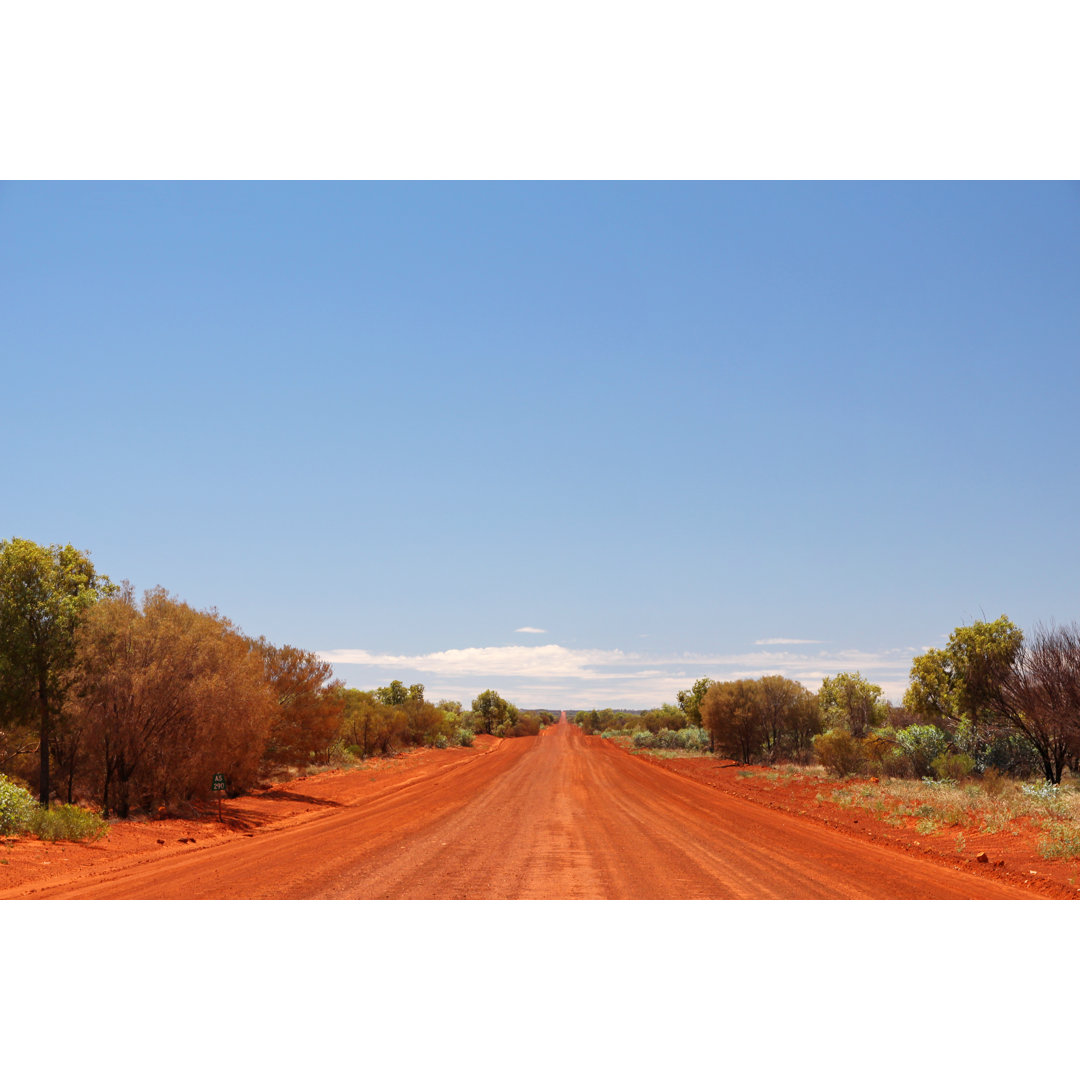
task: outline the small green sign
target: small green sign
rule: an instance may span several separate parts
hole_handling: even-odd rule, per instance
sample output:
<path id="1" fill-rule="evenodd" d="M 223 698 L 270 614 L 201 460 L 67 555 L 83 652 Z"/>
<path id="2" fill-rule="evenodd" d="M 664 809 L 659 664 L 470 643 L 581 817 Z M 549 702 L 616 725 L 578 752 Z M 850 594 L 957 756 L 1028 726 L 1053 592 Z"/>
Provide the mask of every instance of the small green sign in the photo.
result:
<path id="1" fill-rule="evenodd" d="M 224 791 L 226 788 L 225 775 L 222 773 L 215 773 L 213 778 L 212 789 L 214 791 Z"/>

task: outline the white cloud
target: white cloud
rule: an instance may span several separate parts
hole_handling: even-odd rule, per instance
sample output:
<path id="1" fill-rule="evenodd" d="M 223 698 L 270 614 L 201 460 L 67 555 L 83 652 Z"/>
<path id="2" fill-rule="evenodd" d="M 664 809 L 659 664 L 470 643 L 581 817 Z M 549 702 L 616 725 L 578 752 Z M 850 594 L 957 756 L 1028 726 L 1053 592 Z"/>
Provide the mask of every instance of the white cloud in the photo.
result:
<path id="1" fill-rule="evenodd" d="M 905 690 L 914 650 L 900 649 L 872 652 L 852 649 L 801 651 L 786 649 L 764 649 L 742 653 L 658 655 L 618 650 L 574 649 L 555 644 L 458 648 L 422 654 L 388 654 L 359 649 L 334 649 L 318 654 L 336 668 L 357 668 L 356 676 L 346 681 L 358 686 L 383 685 L 395 678 L 424 682 L 429 698 L 445 697 L 467 701 L 486 688 L 494 688 L 523 707 L 610 707 L 647 708 L 675 699 L 676 692 L 704 676 L 719 680 L 782 674 L 816 691 L 824 677 L 855 670 L 882 686 L 890 700 L 898 701 Z"/>
<path id="2" fill-rule="evenodd" d="M 514 633 L 544 634 L 548 633 L 546 630 L 527 626 L 515 629 Z"/>
<path id="3" fill-rule="evenodd" d="M 822 644 L 822 641 L 815 639 L 772 638 L 768 638 L 755 641 L 754 645 L 785 645 L 790 644 L 794 645 L 809 644 Z"/>

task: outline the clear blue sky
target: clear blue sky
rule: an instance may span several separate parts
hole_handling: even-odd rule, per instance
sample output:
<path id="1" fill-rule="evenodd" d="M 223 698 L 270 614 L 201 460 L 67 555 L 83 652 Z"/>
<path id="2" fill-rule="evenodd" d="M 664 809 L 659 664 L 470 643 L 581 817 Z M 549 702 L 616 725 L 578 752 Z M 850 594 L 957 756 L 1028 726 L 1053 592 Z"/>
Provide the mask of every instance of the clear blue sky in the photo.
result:
<path id="1" fill-rule="evenodd" d="M 3 309 L 0 534 L 89 549 L 100 571 L 223 612 L 246 632 L 328 654 L 348 684 L 368 688 L 398 677 L 463 701 L 490 685 L 524 706 L 657 705 L 697 678 L 782 671 L 814 687 L 821 675 L 859 668 L 900 696 L 913 655 L 975 617 L 1007 614 L 1019 624 L 1080 618 L 1078 435 L 1080 383 L 1080 186 L 1054 183 L 357 183 L 111 184 L 68 182 L 0 186 L 0 296 Z"/>

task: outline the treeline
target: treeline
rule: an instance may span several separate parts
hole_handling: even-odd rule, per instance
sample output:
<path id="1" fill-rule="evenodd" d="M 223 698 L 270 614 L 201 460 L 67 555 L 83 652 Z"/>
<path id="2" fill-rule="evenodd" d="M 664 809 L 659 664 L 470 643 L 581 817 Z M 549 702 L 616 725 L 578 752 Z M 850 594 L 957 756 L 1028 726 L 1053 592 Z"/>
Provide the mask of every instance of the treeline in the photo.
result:
<path id="1" fill-rule="evenodd" d="M 485 690 L 473 700 L 471 709 L 465 710 L 459 701 L 441 700 L 434 705 L 425 701 L 423 684 L 407 686 L 396 680 L 388 686 L 371 691 L 340 689 L 339 696 L 343 708 L 339 739 L 331 748 L 332 752 L 344 752 L 359 758 L 390 753 L 403 746 L 420 745 L 444 748 L 454 745 L 471 746 L 476 734 L 490 734 L 500 738 L 537 734 L 543 726 L 556 721 L 548 712 L 520 710 L 493 690 Z"/>
<path id="2" fill-rule="evenodd" d="M 881 688 L 854 671 L 825 678 L 817 694 L 781 675 L 723 681 L 704 678 L 676 696 L 679 703 L 643 713 L 596 711 L 575 713 L 573 719 L 589 732 L 622 731 L 633 734 L 637 745 L 691 746 L 691 737 L 677 738 L 681 731 L 703 730 L 712 751 L 745 763 L 818 762 L 839 776 L 862 772 L 901 777 L 953 779 L 989 771 L 1024 778 L 1041 774 L 1048 783 L 1060 784 L 1065 767 L 1080 775 L 1080 626 L 1036 627 L 1029 641 L 1005 615 L 955 629 L 945 648 L 930 650 L 914 659 L 902 708 L 886 702 Z"/>
<path id="3" fill-rule="evenodd" d="M 50 798 L 93 801 L 108 815 L 177 807 L 209 795 L 213 775 L 223 772 L 230 795 L 249 790 L 258 779 L 295 766 L 338 764 L 411 746 L 470 745 L 475 731 L 502 736 L 533 733 L 552 717 L 521 712 L 493 691 L 484 691 L 465 712 L 458 702 L 429 703 L 420 684 L 405 687 L 399 680 L 370 692 L 348 689 L 333 677 L 332 667 L 309 651 L 248 636 L 216 611 L 199 611 L 157 587 L 138 600 L 129 585 L 118 587 L 96 572 L 86 553 L 57 545 L 47 549 L 18 538 L 0 542 L 0 772 L 22 780 L 46 805 Z"/>

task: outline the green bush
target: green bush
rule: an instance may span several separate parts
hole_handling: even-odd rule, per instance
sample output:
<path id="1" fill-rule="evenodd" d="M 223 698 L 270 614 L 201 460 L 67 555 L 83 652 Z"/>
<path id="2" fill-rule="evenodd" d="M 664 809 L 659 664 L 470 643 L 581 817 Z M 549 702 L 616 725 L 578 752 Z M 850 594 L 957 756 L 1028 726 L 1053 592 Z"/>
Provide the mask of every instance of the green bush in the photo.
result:
<path id="1" fill-rule="evenodd" d="M 42 839 L 53 841 L 61 840 L 80 841 L 97 839 L 108 831 L 108 824 L 100 815 L 69 804 L 61 806 L 52 808 L 36 807 L 31 817 L 29 830 Z"/>
<path id="2" fill-rule="evenodd" d="M 897 730 L 895 737 L 904 755 L 910 762 L 915 776 L 921 778 L 932 774 L 932 761 L 947 752 L 948 738 L 942 730 L 933 725 L 913 725 Z"/>
<path id="3" fill-rule="evenodd" d="M 36 801 L 29 792 L 0 773 L 0 835 L 14 835 L 28 831 L 31 817 L 37 805 Z"/>
<path id="4" fill-rule="evenodd" d="M 813 748 L 821 764 L 830 772 L 837 776 L 842 777 L 859 771 L 865 765 L 865 759 L 860 741 L 845 728 L 835 728 L 813 737 Z"/>
<path id="5" fill-rule="evenodd" d="M 688 726 L 676 732 L 676 747 L 693 751 L 706 751 L 709 746 L 709 735 L 703 728 L 695 726 Z"/>
<path id="6" fill-rule="evenodd" d="M 471 729 L 462 727 L 458 731 L 458 741 L 461 747 L 472 747 L 474 740 L 474 734 Z"/>
<path id="7" fill-rule="evenodd" d="M 1062 793 L 1060 787 L 1044 779 L 1028 784 L 1021 784 L 1021 790 L 1023 794 L 1040 800 L 1044 802 L 1056 802 Z"/>

